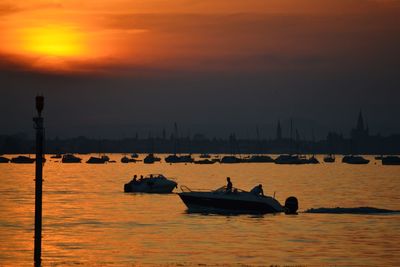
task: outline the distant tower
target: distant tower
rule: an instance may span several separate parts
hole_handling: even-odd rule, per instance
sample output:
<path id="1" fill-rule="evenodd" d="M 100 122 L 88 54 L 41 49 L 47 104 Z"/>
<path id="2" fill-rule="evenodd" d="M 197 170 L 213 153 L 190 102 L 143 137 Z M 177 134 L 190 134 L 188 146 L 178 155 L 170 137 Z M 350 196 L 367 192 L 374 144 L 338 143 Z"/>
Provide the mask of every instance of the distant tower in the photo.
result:
<path id="1" fill-rule="evenodd" d="M 360 131 L 364 131 L 364 122 L 363 117 L 361 109 L 358 116 L 358 118 L 356 130 Z"/>
<path id="2" fill-rule="evenodd" d="M 281 141 L 282 139 L 282 132 L 280 120 L 278 120 L 277 129 L 276 135 L 276 139 L 277 141 Z"/>
<path id="3" fill-rule="evenodd" d="M 356 128 L 352 129 L 351 134 L 351 138 L 356 141 L 359 140 L 364 140 L 369 137 L 369 131 L 368 127 L 369 126 L 365 127 L 363 115 L 361 110 L 360 110 L 357 121 Z"/>

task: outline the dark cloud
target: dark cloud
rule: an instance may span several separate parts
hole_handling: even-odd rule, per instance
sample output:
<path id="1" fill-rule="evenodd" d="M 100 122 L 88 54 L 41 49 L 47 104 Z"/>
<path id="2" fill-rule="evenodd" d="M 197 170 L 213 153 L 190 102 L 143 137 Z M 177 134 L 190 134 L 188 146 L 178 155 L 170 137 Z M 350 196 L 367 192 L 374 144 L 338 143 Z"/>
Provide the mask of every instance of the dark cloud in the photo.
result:
<path id="1" fill-rule="evenodd" d="M 372 14 L 328 15 L 320 16 L 243 14 L 229 15 L 201 15 L 191 14 L 181 15 L 145 14 L 105 16 L 102 24 L 111 29 L 147 29 L 155 35 L 153 43 L 149 43 L 149 56 L 153 50 L 172 51 L 170 56 L 150 58 L 151 64 L 137 64 L 112 58 L 104 60 L 100 63 L 80 62 L 82 72 L 65 74 L 38 72 L 5 55 L 0 62 L 1 94 L 0 113 L 9 115 L 1 117 L 2 131 L 13 132 L 30 128 L 33 108 L 33 98 L 38 91 L 46 95 L 46 119 L 48 135 L 64 136 L 85 134 L 96 137 L 109 136 L 122 137 L 138 131 L 145 136 L 149 131 L 160 132 L 163 127 L 170 128 L 176 120 L 185 131 L 202 132 L 211 135 L 228 135 L 232 130 L 246 136 L 258 123 L 265 134 L 272 136 L 276 119 L 286 120 L 293 116 L 305 136 L 313 127 L 320 136 L 333 129 L 347 134 L 354 123 L 359 110 L 363 109 L 372 131 L 385 133 L 400 132 L 397 122 L 400 112 L 398 101 L 400 94 L 400 55 L 397 51 L 400 46 L 399 16 L 397 11 L 383 12 L 379 11 Z"/>

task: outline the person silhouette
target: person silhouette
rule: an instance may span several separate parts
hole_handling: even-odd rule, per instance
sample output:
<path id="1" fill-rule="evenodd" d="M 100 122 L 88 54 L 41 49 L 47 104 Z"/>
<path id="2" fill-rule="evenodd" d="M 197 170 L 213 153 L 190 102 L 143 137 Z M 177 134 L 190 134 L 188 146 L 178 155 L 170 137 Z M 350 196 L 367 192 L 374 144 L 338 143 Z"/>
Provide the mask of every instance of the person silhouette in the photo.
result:
<path id="1" fill-rule="evenodd" d="M 230 177 L 227 177 L 227 181 L 226 192 L 228 192 L 228 193 L 232 192 L 233 185 L 230 179 Z"/>
<path id="2" fill-rule="evenodd" d="M 258 196 L 264 196 L 264 193 L 262 188 L 262 184 L 260 184 L 256 186 L 249 192 L 252 193 Z"/>

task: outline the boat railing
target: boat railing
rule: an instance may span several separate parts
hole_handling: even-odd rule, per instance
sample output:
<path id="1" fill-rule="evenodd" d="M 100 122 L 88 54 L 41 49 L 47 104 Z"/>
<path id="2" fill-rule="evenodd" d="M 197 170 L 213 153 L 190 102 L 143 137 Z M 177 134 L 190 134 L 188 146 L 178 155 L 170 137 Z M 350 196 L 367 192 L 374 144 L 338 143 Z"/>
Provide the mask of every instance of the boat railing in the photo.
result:
<path id="1" fill-rule="evenodd" d="M 193 189 L 193 190 L 186 186 L 182 185 L 183 186 L 180 186 L 181 191 L 184 192 L 195 192 L 193 191 L 198 192 L 210 192 L 210 190 L 208 189 Z"/>

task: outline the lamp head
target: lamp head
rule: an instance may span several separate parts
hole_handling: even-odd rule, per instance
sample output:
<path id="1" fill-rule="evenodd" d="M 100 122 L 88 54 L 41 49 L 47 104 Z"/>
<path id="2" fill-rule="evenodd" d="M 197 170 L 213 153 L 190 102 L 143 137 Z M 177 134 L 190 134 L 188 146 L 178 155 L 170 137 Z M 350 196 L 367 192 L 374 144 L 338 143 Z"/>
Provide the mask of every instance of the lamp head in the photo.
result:
<path id="1" fill-rule="evenodd" d="M 40 118 L 41 114 L 41 113 L 44 107 L 44 97 L 39 95 L 37 96 L 36 97 L 36 109 L 39 115 Z"/>

